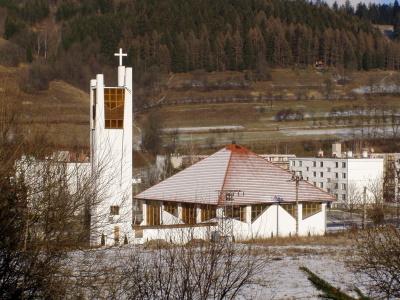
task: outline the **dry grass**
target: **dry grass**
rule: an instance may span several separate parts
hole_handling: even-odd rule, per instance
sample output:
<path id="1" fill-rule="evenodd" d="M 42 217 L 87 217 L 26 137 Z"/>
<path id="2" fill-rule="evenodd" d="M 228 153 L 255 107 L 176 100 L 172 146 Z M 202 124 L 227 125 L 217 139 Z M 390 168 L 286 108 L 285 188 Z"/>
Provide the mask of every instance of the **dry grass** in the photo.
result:
<path id="1" fill-rule="evenodd" d="M 340 232 L 336 233 L 329 233 L 325 235 L 321 236 L 317 236 L 295 237 L 297 236 L 289 237 L 279 237 L 264 239 L 255 239 L 248 241 L 243 241 L 243 243 L 248 244 L 260 245 L 265 246 L 352 246 L 354 243 L 354 232 Z"/>

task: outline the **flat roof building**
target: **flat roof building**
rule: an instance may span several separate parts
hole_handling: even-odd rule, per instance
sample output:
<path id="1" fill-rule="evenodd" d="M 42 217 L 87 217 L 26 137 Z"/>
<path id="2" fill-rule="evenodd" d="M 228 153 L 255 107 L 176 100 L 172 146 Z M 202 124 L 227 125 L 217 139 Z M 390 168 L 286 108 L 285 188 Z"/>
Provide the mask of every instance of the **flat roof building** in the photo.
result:
<path id="1" fill-rule="evenodd" d="M 315 186 L 326 191 L 332 195 L 338 200 L 337 204 L 347 204 L 354 201 L 360 202 L 364 200 L 364 187 L 366 190 L 366 201 L 371 202 L 374 198 L 372 194 L 383 189 L 384 158 L 374 158 L 369 156 L 365 151 L 358 158 L 354 157 L 351 151 L 342 154 L 337 144 L 333 145 L 332 157 L 324 157 L 322 152 L 319 152 L 319 157 L 302 157 L 290 158 L 290 170 L 295 172 L 303 177 L 303 179 L 309 182 Z"/>

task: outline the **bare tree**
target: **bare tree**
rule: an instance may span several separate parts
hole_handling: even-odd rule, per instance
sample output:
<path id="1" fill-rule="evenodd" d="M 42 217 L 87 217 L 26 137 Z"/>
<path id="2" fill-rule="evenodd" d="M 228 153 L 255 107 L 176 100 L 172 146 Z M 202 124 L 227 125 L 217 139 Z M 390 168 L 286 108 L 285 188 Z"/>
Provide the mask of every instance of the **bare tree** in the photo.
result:
<path id="1" fill-rule="evenodd" d="M 10 137 L 10 133 L 18 132 L 18 125 L 11 109 L 4 105 L 0 105 L 1 118 L 0 163 L 0 233 L 2 237 L 0 241 L 0 298 L 5 299 L 58 298 L 66 293 L 64 260 L 69 249 L 88 245 L 89 231 L 93 229 L 90 214 L 90 207 L 96 203 L 98 194 L 94 189 L 93 175 L 87 172 L 89 164 L 82 165 L 82 169 L 77 165 L 64 163 L 58 156 L 48 156 L 43 149 L 45 145 L 41 143 L 30 144 L 25 141 L 24 137 L 15 134 Z"/>
<path id="2" fill-rule="evenodd" d="M 363 206 L 363 197 L 362 193 L 359 188 L 355 183 L 352 182 L 348 184 L 347 191 L 347 201 L 345 202 L 345 206 L 348 211 L 349 211 L 350 215 L 350 220 L 353 221 L 353 215 L 357 210 Z"/>
<path id="3" fill-rule="evenodd" d="M 383 223 L 385 211 L 384 210 L 383 187 L 383 178 L 376 178 L 370 180 L 367 184 L 366 188 L 367 192 L 367 198 L 368 216 L 375 224 L 379 224 Z"/>
<path id="4" fill-rule="evenodd" d="M 400 118 L 399 111 L 394 107 L 393 106 L 390 110 L 389 115 L 391 128 L 392 130 L 392 134 L 393 138 L 397 138 L 399 132 L 400 126 Z"/>
<path id="5" fill-rule="evenodd" d="M 253 254 L 251 246 L 236 244 L 225 240 L 213 241 L 207 241 L 193 240 L 184 245 L 175 245 L 160 240 L 151 242 L 144 246 L 136 246 L 132 248 L 115 248 L 105 252 L 89 254 L 86 258 L 82 257 L 74 262 L 75 270 L 75 277 L 71 277 L 78 287 L 79 293 L 90 295 L 90 298 L 96 298 L 119 299 L 123 296 L 129 299 L 234 299 L 242 294 L 245 287 L 256 284 L 255 279 L 266 265 L 268 260 L 267 256 Z M 182 235 L 190 234 L 187 232 Z"/>
<path id="6" fill-rule="evenodd" d="M 385 226 L 381 227 L 373 227 L 361 232 L 355 237 L 357 242 L 356 245 L 355 254 L 352 258 L 351 263 L 357 273 L 364 275 L 368 278 L 370 292 L 378 298 L 394 299 L 400 298 L 400 231 L 392 226 Z"/>

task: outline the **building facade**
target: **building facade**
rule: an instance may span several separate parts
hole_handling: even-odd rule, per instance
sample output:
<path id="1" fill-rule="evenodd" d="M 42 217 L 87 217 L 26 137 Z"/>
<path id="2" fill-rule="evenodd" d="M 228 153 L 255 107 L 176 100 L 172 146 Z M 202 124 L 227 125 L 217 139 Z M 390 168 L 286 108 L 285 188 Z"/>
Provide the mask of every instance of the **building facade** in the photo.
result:
<path id="1" fill-rule="evenodd" d="M 343 203 L 345 204 L 355 200 L 360 202 L 364 200 L 372 202 L 373 194 L 383 189 L 384 162 L 383 158 L 374 158 L 368 157 L 354 158 L 348 152 L 346 157 L 304 157 L 290 158 L 290 170 L 295 172 L 313 185 L 331 194 L 338 200 L 337 204 Z"/>

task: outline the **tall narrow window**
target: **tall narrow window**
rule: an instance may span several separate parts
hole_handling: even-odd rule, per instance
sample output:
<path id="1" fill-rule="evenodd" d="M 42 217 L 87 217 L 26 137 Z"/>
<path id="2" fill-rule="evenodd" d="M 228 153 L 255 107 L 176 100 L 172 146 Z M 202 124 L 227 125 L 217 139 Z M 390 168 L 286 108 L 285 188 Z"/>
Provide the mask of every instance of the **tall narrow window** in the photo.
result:
<path id="1" fill-rule="evenodd" d="M 182 204 L 182 219 L 185 224 L 196 224 L 196 205 L 194 204 L 190 204 L 184 203 L 186 204 Z"/>
<path id="2" fill-rule="evenodd" d="M 119 226 L 115 226 L 114 229 L 114 242 L 115 244 L 119 244 L 120 236 L 120 230 Z"/>
<path id="3" fill-rule="evenodd" d="M 124 109 L 125 90 L 122 88 L 104 88 L 104 92 L 105 124 L 105 129 L 123 129 Z"/>
<path id="4" fill-rule="evenodd" d="M 204 205 L 202 206 L 201 207 L 201 221 L 204 222 L 212 219 L 216 217 L 216 207 L 214 206 L 208 205 Z"/>
<path id="5" fill-rule="evenodd" d="M 148 202 L 147 205 L 146 209 L 147 225 L 151 226 L 160 225 L 160 204 L 156 202 Z"/>

